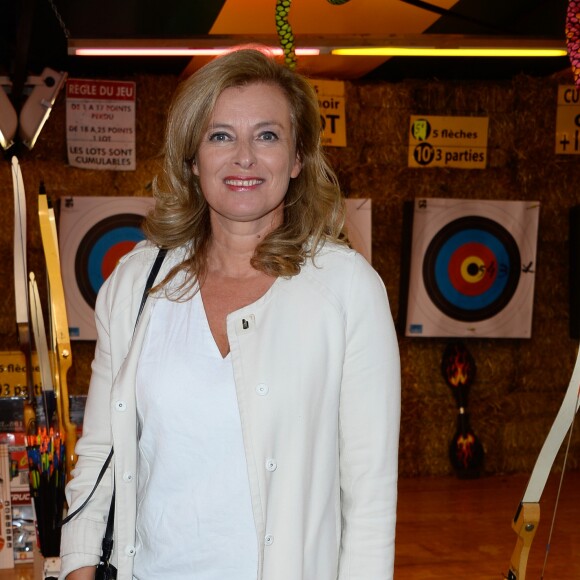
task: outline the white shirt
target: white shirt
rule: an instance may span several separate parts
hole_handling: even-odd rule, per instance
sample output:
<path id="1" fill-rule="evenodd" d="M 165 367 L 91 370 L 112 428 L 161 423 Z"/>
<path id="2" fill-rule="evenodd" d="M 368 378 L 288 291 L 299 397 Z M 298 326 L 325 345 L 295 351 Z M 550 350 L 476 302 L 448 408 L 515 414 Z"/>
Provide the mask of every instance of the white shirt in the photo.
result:
<path id="1" fill-rule="evenodd" d="M 199 291 L 192 299 L 182 302 L 156 299 L 137 374 L 137 408 L 140 428 L 137 509 L 137 534 L 134 579 L 142 580 L 255 580 L 257 573 L 257 541 L 250 497 L 249 484 L 231 357 L 222 358 L 209 328 Z"/>

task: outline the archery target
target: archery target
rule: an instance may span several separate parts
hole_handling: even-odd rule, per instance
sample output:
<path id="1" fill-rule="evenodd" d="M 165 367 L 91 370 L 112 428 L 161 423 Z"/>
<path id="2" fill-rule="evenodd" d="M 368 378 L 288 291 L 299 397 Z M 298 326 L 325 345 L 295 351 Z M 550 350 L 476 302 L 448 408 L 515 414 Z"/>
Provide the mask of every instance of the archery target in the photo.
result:
<path id="1" fill-rule="evenodd" d="M 126 197 L 70 197 L 61 200 L 60 223 L 60 243 L 61 265 L 69 326 L 70 338 L 78 340 L 96 340 L 96 329 L 94 321 L 94 307 L 99 289 L 113 270 L 121 257 L 127 253 L 139 242 L 145 238 L 141 226 L 147 212 L 153 207 L 154 201 L 150 198 Z"/>
<path id="2" fill-rule="evenodd" d="M 539 202 L 523 202 L 467 200 L 423 199 L 415 202 L 407 315 L 405 330 L 406 336 L 438 336 L 527 338 L 531 336 L 531 330 L 539 206 Z"/>

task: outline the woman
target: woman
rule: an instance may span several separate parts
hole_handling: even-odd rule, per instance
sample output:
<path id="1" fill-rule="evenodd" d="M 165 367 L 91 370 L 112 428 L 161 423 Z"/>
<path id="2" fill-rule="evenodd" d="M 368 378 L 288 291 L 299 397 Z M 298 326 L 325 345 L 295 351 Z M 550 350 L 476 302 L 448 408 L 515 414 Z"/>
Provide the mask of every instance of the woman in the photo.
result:
<path id="1" fill-rule="evenodd" d="M 116 503 L 113 563 L 121 580 L 247 580 L 389 579 L 393 573 L 400 390 L 398 349 L 384 285 L 374 270 L 343 241 L 344 205 L 334 176 L 320 149 L 320 119 L 316 96 L 307 81 L 255 49 L 240 49 L 211 62 L 181 85 L 170 109 L 165 139 L 164 171 L 156 183 L 156 209 L 145 224 L 149 240 L 124 257 L 99 294 L 96 309 L 98 339 L 76 469 L 66 491 L 71 512 L 87 497 L 112 445 Z M 61 579 L 93 579 L 113 488 L 113 475 L 104 478 L 87 506 L 63 530 Z M 135 328 L 141 296 L 159 246 L 169 249 L 152 292 Z"/>

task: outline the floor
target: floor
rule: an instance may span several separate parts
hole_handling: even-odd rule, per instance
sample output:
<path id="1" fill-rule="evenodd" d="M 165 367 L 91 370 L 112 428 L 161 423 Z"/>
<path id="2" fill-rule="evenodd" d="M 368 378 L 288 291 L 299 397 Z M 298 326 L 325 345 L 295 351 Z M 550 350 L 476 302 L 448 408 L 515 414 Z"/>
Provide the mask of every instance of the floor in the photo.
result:
<path id="1" fill-rule="evenodd" d="M 516 544 L 516 534 L 511 528 L 511 522 L 529 478 L 523 475 L 485 477 L 472 480 L 461 480 L 453 477 L 406 479 L 400 480 L 395 575 L 395 580 L 501 580 L 508 571 L 510 558 Z M 580 471 L 566 473 L 560 497 L 544 579 L 580 580 Z M 553 474 L 548 481 L 541 503 L 541 521 L 532 546 L 525 580 L 542 579 L 542 570 L 560 475 Z M 32 565 L 19 565 L 13 570 L 0 570 L 0 580 L 40 580 L 40 576 L 35 574 Z"/>
<path id="2" fill-rule="evenodd" d="M 453 478 L 426 478 L 402 480 L 400 486 L 395 571 L 395 580 L 501 580 L 508 571 L 510 559 L 516 545 L 517 536 L 510 526 L 528 481 L 528 476 L 518 476 L 486 477 L 473 480 L 461 480 Z M 568 580 L 580 579 L 580 472 L 565 473 L 544 576 L 542 572 L 560 476 L 551 474 L 540 503 L 541 511 L 540 523 L 531 548 L 526 576 L 527 580 L 549 579 Z"/>

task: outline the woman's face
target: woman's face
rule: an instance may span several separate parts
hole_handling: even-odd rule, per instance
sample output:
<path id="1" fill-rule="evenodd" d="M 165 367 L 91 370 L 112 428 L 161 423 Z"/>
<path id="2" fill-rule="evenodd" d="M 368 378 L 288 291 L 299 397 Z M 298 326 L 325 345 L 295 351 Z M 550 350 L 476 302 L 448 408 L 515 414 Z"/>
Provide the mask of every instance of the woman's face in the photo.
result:
<path id="1" fill-rule="evenodd" d="M 202 191 L 209 206 L 213 228 L 218 222 L 230 229 L 233 224 L 246 230 L 272 229 L 282 223 L 284 202 L 290 179 L 298 175 L 301 168 L 294 143 L 289 104 L 282 90 L 276 85 L 259 83 L 246 86 L 225 89 L 218 98 L 208 126 L 197 152 L 192 170 L 199 178 Z"/>

